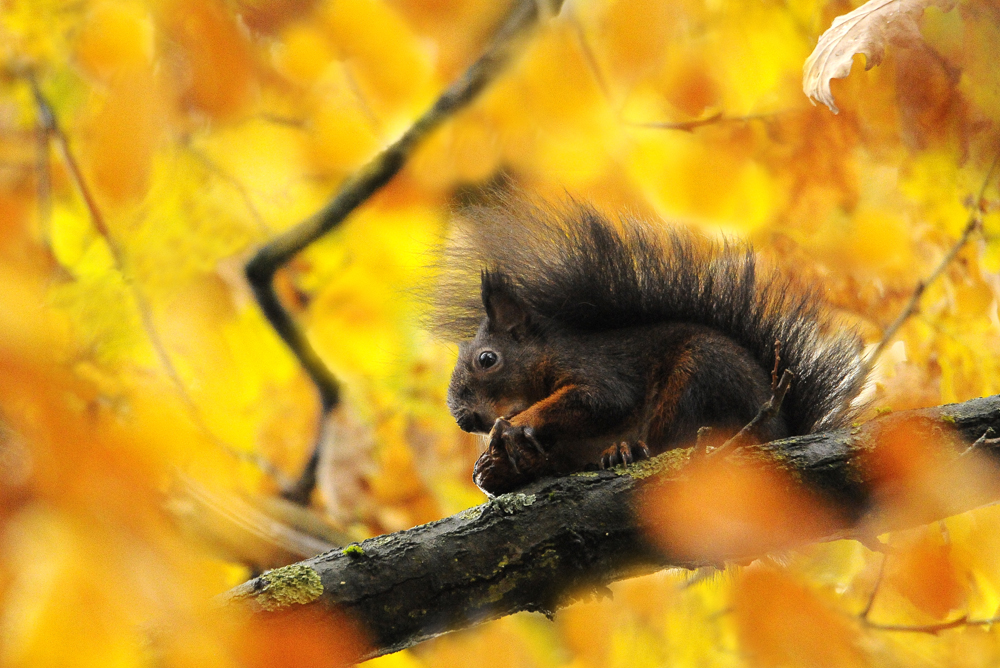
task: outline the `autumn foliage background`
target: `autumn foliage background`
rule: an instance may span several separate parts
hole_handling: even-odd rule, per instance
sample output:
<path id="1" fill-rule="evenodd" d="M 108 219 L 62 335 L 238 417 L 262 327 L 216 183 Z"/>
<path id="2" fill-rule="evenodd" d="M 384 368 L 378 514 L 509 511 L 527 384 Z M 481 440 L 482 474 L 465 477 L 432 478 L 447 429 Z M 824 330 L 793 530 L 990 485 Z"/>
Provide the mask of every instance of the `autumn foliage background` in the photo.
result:
<path id="1" fill-rule="evenodd" d="M 325 523 L 313 526 L 275 498 L 282 483 L 298 474 L 317 431 L 315 390 L 259 312 L 242 275 L 242 265 L 258 246 L 320 208 L 346 176 L 399 135 L 483 49 L 507 5 L 493 0 L 1 0 L 0 25 L 0 666 L 313 666 L 361 641 L 351 631 L 302 622 L 263 631 L 217 611 L 211 599 L 259 569 L 300 559 L 301 536 L 353 540 L 430 521 L 484 501 L 469 477 L 480 443 L 456 428 L 443 402 L 455 349 L 421 330 L 418 291 L 433 279 L 426 267 L 455 207 L 474 188 L 504 175 L 529 191 L 558 199 L 569 193 L 605 209 L 676 221 L 707 233 L 747 236 L 772 263 L 825 289 L 829 301 L 873 344 L 981 206 L 984 224 L 926 295 L 875 371 L 874 406 L 898 410 L 1000 393 L 1000 197 L 996 174 L 976 201 L 1000 145 L 1000 7 L 990 0 L 962 0 L 952 11 L 926 10 L 917 41 L 891 46 L 882 65 L 833 82 L 840 115 L 810 104 L 801 89 L 802 64 L 833 18 L 855 7 L 844 1 L 573 0 L 520 47 L 524 54 L 474 103 L 434 132 L 390 185 L 278 275 L 279 291 L 346 388 L 312 506 Z M 578 603 L 548 619 L 520 614 L 377 660 L 383 666 L 923 666 L 992 666 L 1000 662 L 1000 635 L 988 626 L 962 626 L 936 635 L 878 630 L 868 622 L 914 626 L 955 618 L 992 618 L 1000 608 L 1000 512 L 988 507 L 926 528 L 882 537 L 893 549 L 867 618 L 860 617 L 875 589 L 882 557 L 854 540 L 819 545 L 713 575 L 671 571 L 615 585 L 613 599 Z M 274 517 L 301 530 L 284 543 L 267 532 Z M 48 106 L 58 126 L 45 131 Z"/>

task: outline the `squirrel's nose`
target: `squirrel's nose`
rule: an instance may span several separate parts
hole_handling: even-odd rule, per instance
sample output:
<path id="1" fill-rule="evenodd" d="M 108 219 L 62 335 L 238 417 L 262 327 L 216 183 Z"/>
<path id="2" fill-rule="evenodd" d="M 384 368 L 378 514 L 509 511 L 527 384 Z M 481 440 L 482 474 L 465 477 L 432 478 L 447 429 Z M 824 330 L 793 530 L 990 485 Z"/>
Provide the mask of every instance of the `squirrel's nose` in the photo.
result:
<path id="1" fill-rule="evenodd" d="M 456 416 L 456 421 L 458 425 L 463 431 L 470 432 L 476 432 L 476 423 L 477 423 L 475 414 L 470 411 L 463 411 L 462 413 Z"/>
<path id="2" fill-rule="evenodd" d="M 482 433 L 489 433 L 492 428 L 492 421 L 488 421 L 482 414 L 478 413 L 474 413 L 476 427 L 475 431 Z"/>
<path id="3" fill-rule="evenodd" d="M 465 411 L 456 417 L 456 421 L 462 430 L 473 433 L 477 432 L 484 433 L 489 432 L 489 426 L 481 415 L 473 411 Z"/>

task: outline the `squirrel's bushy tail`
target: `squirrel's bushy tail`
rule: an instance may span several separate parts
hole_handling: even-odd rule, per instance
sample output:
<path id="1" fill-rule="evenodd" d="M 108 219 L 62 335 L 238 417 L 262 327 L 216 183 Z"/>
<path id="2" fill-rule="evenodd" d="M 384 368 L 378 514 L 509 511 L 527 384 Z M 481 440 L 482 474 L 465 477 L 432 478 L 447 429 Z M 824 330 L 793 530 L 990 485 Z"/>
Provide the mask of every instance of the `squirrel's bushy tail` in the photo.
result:
<path id="1" fill-rule="evenodd" d="M 471 207 L 460 212 L 462 221 L 441 262 L 442 282 L 436 301 L 434 320 L 438 331 L 457 340 L 472 337 L 485 314 L 479 294 L 480 272 L 485 269 L 507 275 L 517 295 L 532 311 L 574 330 L 593 331 L 671 322 L 695 323 L 716 329 L 745 347 L 766 371 L 774 367 L 776 341 L 780 343 L 780 372 L 790 367 L 796 374 L 781 409 L 793 435 L 845 426 L 853 417 L 848 404 L 858 395 L 865 381 L 861 360 L 862 345 L 855 331 L 838 326 L 814 291 L 794 284 L 771 269 L 761 269 L 751 248 L 746 243 L 708 241 L 689 232 L 625 217 L 611 222 L 586 204 L 556 206 L 503 198 L 497 206 Z"/>

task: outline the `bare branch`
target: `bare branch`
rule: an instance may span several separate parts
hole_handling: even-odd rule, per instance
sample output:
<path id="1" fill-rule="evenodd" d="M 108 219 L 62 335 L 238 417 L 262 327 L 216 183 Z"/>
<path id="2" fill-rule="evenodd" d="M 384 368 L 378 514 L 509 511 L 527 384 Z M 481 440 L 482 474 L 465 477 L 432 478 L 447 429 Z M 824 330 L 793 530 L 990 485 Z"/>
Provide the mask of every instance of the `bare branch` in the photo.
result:
<path id="1" fill-rule="evenodd" d="M 536 24 L 547 6 L 557 11 L 563 0 L 516 0 L 490 46 L 437 100 L 404 134 L 346 180 L 338 192 L 321 211 L 264 245 L 246 265 L 245 271 L 258 303 L 272 326 L 292 351 L 317 388 L 324 417 L 340 403 L 339 383 L 313 347 L 305 333 L 281 302 L 273 286 L 274 275 L 297 254 L 345 220 L 352 212 L 388 183 L 402 168 L 416 147 L 436 128 L 475 99 L 499 74 L 514 56 L 521 37 Z M 314 487 L 320 447 L 324 440 L 321 436 L 316 439 L 314 449 L 296 485 L 284 494 L 286 498 L 306 505 Z"/>
<path id="2" fill-rule="evenodd" d="M 583 25 L 575 10 L 576 5 L 570 5 L 569 10 L 568 19 L 571 24 L 587 65 L 591 71 L 597 84 L 605 98 L 610 102 L 611 100 L 611 91 L 604 74 L 599 64 L 588 39 Z"/>
<path id="3" fill-rule="evenodd" d="M 868 618 L 873 607 L 884 577 L 886 564 L 889 555 L 884 551 L 880 552 L 881 558 L 878 573 L 874 584 L 866 605 L 859 615 L 860 620 L 867 622 Z"/>
<path id="4" fill-rule="evenodd" d="M 779 412 L 785 396 L 795 375 L 791 369 L 785 369 L 779 381 L 773 387 L 773 393 L 769 399 L 761 408 L 755 417 L 734 436 L 717 448 L 708 453 L 708 456 L 714 456 L 731 448 L 748 445 L 759 442 L 759 429 L 761 425 L 775 418 Z M 778 363 L 776 358 L 775 370 Z"/>
<path id="5" fill-rule="evenodd" d="M 129 272 L 125 255 L 117 241 L 110 232 L 103 215 L 84 176 L 51 104 L 42 91 L 34 74 L 30 69 L 18 74 L 29 84 L 35 100 L 38 114 L 39 133 L 55 141 L 75 188 L 83 199 L 94 228 L 103 239 L 109 250 L 116 270 L 133 296 L 144 330 L 156 357 L 185 407 L 195 427 L 220 449 L 235 458 L 251 463 L 282 486 L 290 485 L 283 473 L 271 463 L 258 455 L 241 451 L 222 440 L 208 426 L 198 406 L 189 393 L 155 325 L 151 304 L 139 284 Z"/>
<path id="6" fill-rule="evenodd" d="M 739 116 L 726 116 L 721 110 L 716 112 L 704 118 L 690 121 L 676 122 L 656 122 L 626 123 L 632 127 L 650 129 L 678 130 L 690 132 L 700 127 L 712 125 L 719 125 L 727 123 L 739 123 L 760 120 L 765 121 L 773 119 L 785 112 L 778 112 L 762 114 L 754 114 Z"/>
<path id="7" fill-rule="evenodd" d="M 966 244 L 975 230 L 981 229 L 984 196 L 1000 159 L 1000 153 L 998 153 L 991 165 L 975 198 L 971 203 L 969 217 L 961 235 L 930 274 L 924 279 L 918 281 L 910 298 L 897 318 L 885 329 L 882 339 L 865 360 L 862 377 L 867 377 L 877 360 L 902 326 L 918 309 L 920 299 L 927 288 L 939 278 Z"/>
<path id="8" fill-rule="evenodd" d="M 1000 622 L 1000 617 L 994 617 L 986 619 L 970 619 L 964 615 L 956 619 L 945 622 L 923 625 L 904 625 L 882 624 L 863 619 L 862 621 L 867 628 L 880 631 L 901 632 L 922 633 L 936 635 L 942 631 L 963 627 L 976 626 L 991 626 Z"/>
<path id="9" fill-rule="evenodd" d="M 280 506 L 281 499 L 248 497 L 209 488 L 191 477 L 178 472 L 165 508 L 187 531 L 191 531 L 210 544 L 227 559 L 249 566 L 259 572 L 298 560 L 315 556 L 350 541 L 306 508 L 283 501 L 285 507 Z M 290 516 L 289 511 L 298 511 Z"/>
<path id="10" fill-rule="evenodd" d="M 878 573 L 866 606 L 858 616 L 863 625 L 869 629 L 882 631 L 926 633 L 935 635 L 941 631 L 968 626 L 990 626 L 1000 621 L 1000 617 L 977 620 L 968 618 L 967 614 L 953 620 L 925 625 L 906 625 L 884 624 L 871 621 L 870 614 L 879 590 L 883 581 L 889 554 L 884 549 L 881 553 L 881 560 Z M 971 445 L 969 449 L 958 456 L 963 457 L 974 447 L 986 442 L 985 434 Z M 999 447 L 1000 443 L 994 443 L 992 447 Z M 986 430 L 986 434 L 992 432 L 991 428 Z"/>
<path id="11" fill-rule="evenodd" d="M 39 114 L 36 127 L 36 162 L 35 166 L 38 210 L 40 222 L 43 230 L 44 237 L 48 242 L 51 232 L 52 202 L 52 181 L 50 151 L 50 136 L 51 128 L 47 126 L 43 115 Z"/>

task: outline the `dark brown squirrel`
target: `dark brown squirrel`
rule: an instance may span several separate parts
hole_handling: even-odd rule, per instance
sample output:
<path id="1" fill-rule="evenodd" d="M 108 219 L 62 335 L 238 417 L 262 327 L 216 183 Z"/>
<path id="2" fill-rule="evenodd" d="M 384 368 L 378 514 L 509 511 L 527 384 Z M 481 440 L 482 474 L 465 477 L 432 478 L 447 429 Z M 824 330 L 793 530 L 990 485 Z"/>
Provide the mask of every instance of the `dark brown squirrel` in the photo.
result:
<path id="1" fill-rule="evenodd" d="M 611 222 L 589 206 L 576 203 L 561 206 L 505 200 L 498 205 L 464 209 L 464 229 L 445 252 L 443 280 L 435 314 L 437 329 L 462 341 L 448 392 L 448 406 L 463 431 L 489 434 L 489 445 L 474 467 L 474 482 L 490 496 L 512 491 L 537 478 L 625 464 L 695 442 L 700 427 L 711 427 L 714 439 L 732 436 L 753 419 L 772 393 L 772 372 L 795 371 L 778 416 L 762 425 L 756 436 L 766 441 L 845 426 L 855 416 L 850 404 L 865 384 L 859 336 L 835 322 L 813 290 L 798 287 L 774 271 L 760 269 L 749 245 L 730 242 L 712 243 L 688 232 L 625 217 Z"/>

